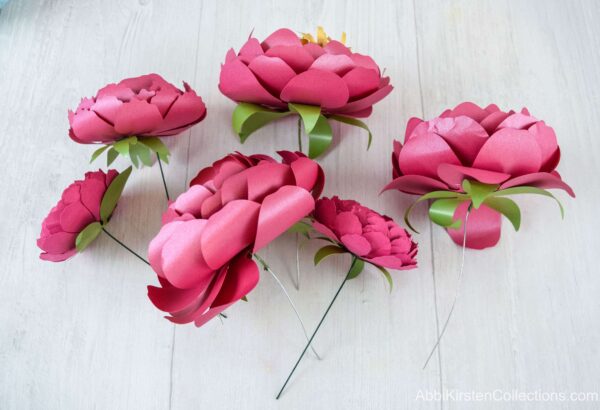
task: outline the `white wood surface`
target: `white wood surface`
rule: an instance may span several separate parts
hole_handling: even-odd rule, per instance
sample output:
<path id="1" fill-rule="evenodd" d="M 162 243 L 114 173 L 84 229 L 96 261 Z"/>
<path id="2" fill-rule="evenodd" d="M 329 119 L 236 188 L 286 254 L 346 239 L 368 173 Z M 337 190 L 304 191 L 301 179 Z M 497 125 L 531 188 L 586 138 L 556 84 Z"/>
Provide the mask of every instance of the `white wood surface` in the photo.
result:
<path id="1" fill-rule="evenodd" d="M 443 1 L 427 0 L 272 2 L 123 0 L 83 1 L 12 0 L 0 13 L 0 138 L 2 154 L 0 214 L 2 218 L 0 288 L 0 409 L 309 409 L 491 409 L 596 409 L 600 402 L 510 402 L 416 401 L 419 391 L 503 392 L 598 392 L 600 388 L 600 272 L 598 268 L 600 175 L 600 109 L 600 1 Z M 559 170 L 579 196 L 574 201 L 561 194 L 567 213 L 563 222 L 551 200 L 519 198 L 524 214 L 522 230 L 516 234 L 507 223 L 499 246 L 485 251 L 468 251 L 465 275 L 456 311 L 440 350 L 426 370 L 420 370 L 452 301 L 461 250 L 437 227 L 429 227 L 422 209 L 417 214 L 420 269 L 393 274 L 396 286 L 390 295 L 381 276 L 371 271 L 346 286 L 314 343 L 325 358 L 320 362 L 308 355 L 279 403 L 273 398 L 303 346 L 303 337 L 281 292 L 266 274 L 247 302 L 233 305 L 223 326 L 217 319 L 202 328 L 171 325 L 146 299 L 146 286 L 155 281 L 152 271 L 103 236 L 88 251 L 61 265 L 39 261 L 35 243 L 42 220 L 65 186 L 92 167 L 87 163 L 92 147 L 75 144 L 68 137 L 67 111 L 106 83 L 155 71 L 174 83 L 186 80 L 203 96 L 208 108 L 208 118 L 181 136 L 168 141 L 174 156 L 166 171 L 172 194 L 181 193 L 197 170 L 230 151 L 273 153 L 278 149 L 295 148 L 295 121 L 290 119 L 261 129 L 241 147 L 229 127 L 233 104 L 217 91 L 220 64 L 229 46 L 239 48 L 253 28 L 259 39 L 280 26 L 312 32 L 319 23 L 334 37 L 345 31 L 353 49 L 372 55 L 391 77 L 396 90 L 376 107 L 368 123 L 374 134 L 373 147 L 365 153 L 366 138 L 360 130 L 335 125 L 339 143 L 321 162 L 327 174 L 326 194 L 353 198 L 399 219 L 411 198 L 396 192 L 376 196 L 391 174 L 390 156 L 392 138 L 402 136 L 409 116 L 432 117 L 464 100 L 516 109 L 525 106 L 556 129 L 564 156 Z M 332 258 L 315 270 L 310 261 L 315 246 L 303 251 L 301 291 L 292 288 L 294 237 L 286 235 L 262 253 L 290 290 L 309 327 L 313 328 L 343 277 L 348 260 Z M 110 226 L 112 232 L 141 253 L 158 229 L 165 202 L 158 167 L 135 171 Z"/>

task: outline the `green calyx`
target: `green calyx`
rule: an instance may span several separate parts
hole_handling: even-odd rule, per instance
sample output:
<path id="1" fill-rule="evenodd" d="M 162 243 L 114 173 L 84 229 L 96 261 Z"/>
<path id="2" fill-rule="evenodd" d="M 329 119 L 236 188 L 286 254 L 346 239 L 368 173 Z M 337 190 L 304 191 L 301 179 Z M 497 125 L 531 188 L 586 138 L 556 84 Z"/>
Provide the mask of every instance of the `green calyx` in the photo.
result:
<path id="1" fill-rule="evenodd" d="M 152 166 L 152 153 L 154 153 L 162 160 L 168 164 L 170 154 L 169 150 L 159 137 L 142 137 L 130 136 L 103 146 L 95 151 L 91 157 L 90 163 L 94 161 L 106 151 L 107 153 L 107 166 L 110 166 L 119 155 L 129 159 L 133 165 L 137 168 L 141 166 Z"/>
<path id="2" fill-rule="evenodd" d="M 340 115 L 335 115 L 323 114 L 319 106 L 291 103 L 288 104 L 288 110 L 276 110 L 263 107 L 259 105 L 247 103 L 239 103 L 233 112 L 232 117 L 232 126 L 243 144 L 251 134 L 269 123 L 287 116 L 296 114 L 300 116 L 304 125 L 304 128 L 309 140 L 309 147 L 308 156 L 313 159 L 318 157 L 324 153 L 332 143 L 333 137 L 332 129 L 329 120 L 333 120 L 350 125 L 362 128 L 368 132 L 368 144 L 367 149 L 370 147 L 372 139 L 371 132 L 365 123 L 357 119 Z"/>
<path id="3" fill-rule="evenodd" d="M 465 202 L 470 202 L 472 209 L 478 209 L 483 205 L 493 209 L 505 216 L 511 223 L 516 231 L 520 229 L 521 215 L 519 207 L 513 200 L 505 197 L 510 195 L 523 194 L 533 194 L 542 195 L 554 199 L 558 205 L 562 216 L 564 219 L 564 209 L 559 200 L 550 192 L 540 188 L 528 186 L 521 186 L 499 190 L 499 184 L 486 184 L 473 180 L 465 179 L 462 184 L 463 192 L 447 191 L 434 191 L 421 196 L 406 210 L 404 217 L 405 222 L 410 229 L 417 233 L 419 232 L 411 225 L 409 217 L 415 206 L 426 200 L 432 200 L 428 214 L 431 221 L 445 228 L 457 229 L 461 227 L 462 221 L 455 219 L 456 209 Z"/>

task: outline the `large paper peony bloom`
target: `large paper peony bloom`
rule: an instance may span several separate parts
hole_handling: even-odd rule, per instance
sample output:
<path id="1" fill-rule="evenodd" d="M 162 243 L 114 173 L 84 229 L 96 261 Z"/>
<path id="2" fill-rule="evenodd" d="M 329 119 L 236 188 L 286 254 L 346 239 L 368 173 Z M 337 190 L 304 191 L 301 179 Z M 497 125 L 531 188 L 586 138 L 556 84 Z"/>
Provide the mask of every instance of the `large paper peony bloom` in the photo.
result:
<path id="1" fill-rule="evenodd" d="M 145 137 L 159 137 L 176 135 L 202 120 L 206 114 L 206 108 L 202 100 L 185 82 L 183 92 L 156 74 L 151 74 L 123 80 L 117 84 L 109 84 L 98 91 L 95 97 L 83 98 L 75 112 L 69 110 L 70 136 L 74 141 L 85 144 L 110 143 L 130 136 Z"/>
<path id="2" fill-rule="evenodd" d="M 101 214 L 100 209 L 102 200 L 110 183 L 120 174 L 115 170 L 109 170 L 106 174 L 101 170 L 94 172 L 86 172 L 84 180 L 77 180 L 65 189 L 60 200 L 43 221 L 40 237 L 37 241 L 38 247 L 43 251 L 40 255 L 40 259 L 56 262 L 64 261 L 77 253 L 76 240 L 78 236 L 86 227 L 96 222 L 101 222 Z"/>
<path id="3" fill-rule="evenodd" d="M 320 28 L 317 40 L 306 34 L 301 37 L 289 29 L 283 27 L 270 35 L 262 42 L 251 36 L 237 54 L 233 49 L 229 50 L 221 69 L 219 88 L 223 94 L 240 104 L 234 113 L 233 125 L 243 142 L 249 134 L 269 122 L 291 113 L 299 113 L 303 118 L 306 131 L 310 137 L 309 156 L 313 158 L 321 154 L 329 145 L 331 138 L 331 129 L 326 120 L 330 118 L 367 129 L 366 125 L 355 119 L 359 117 L 368 117 L 372 112 L 372 106 L 390 93 L 393 88 L 388 77 L 383 77 L 378 66 L 371 57 L 354 52 L 339 41 L 329 39 Z M 318 135 L 329 140 L 326 144 L 319 145 L 313 135 Z"/>
<path id="4" fill-rule="evenodd" d="M 321 168 L 314 161 L 294 153 L 281 153 L 286 157 L 296 157 L 291 163 L 279 163 L 270 157 L 262 155 L 248 156 L 237 153 L 227 156 L 199 172 L 189 189 L 172 203 L 163 218 L 164 225 L 149 247 L 149 260 L 158 277 L 162 287 L 148 286 L 149 297 L 157 308 L 170 313 L 168 319 L 176 323 L 194 322 L 199 327 L 250 292 L 259 280 L 258 270 L 250 255 L 262 248 L 313 210 L 315 201 L 313 194 L 318 195 L 323 184 Z"/>
<path id="5" fill-rule="evenodd" d="M 380 214 L 364 206 L 353 200 L 342 200 L 335 196 L 331 198 L 321 198 L 316 202 L 313 225 L 316 230 L 339 244 L 355 256 L 376 266 L 400 270 L 411 269 L 416 267 L 417 244 L 411 240 L 411 235 L 398 225 L 390 218 Z"/>
<path id="6" fill-rule="evenodd" d="M 500 238 L 501 213 L 514 215 L 514 206 L 506 203 L 506 195 L 515 193 L 539 193 L 552 196 L 541 189 L 554 188 L 562 189 L 574 197 L 574 193 L 555 170 L 560 160 L 560 152 L 554 130 L 543 122 L 530 115 L 529 110 L 503 112 L 494 104 L 482 108 L 470 102 L 465 102 L 429 121 L 413 118 L 408 122 L 403 145 L 395 140 L 392 158 L 394 180 L 384 189 L 396 189 L 406 193 L 421 195 L 438 191 L 449 191 L 459 193 L 455 208 L 454 220 L 464 220 L 468 208 L 471 207 L 467 228 L 467 247 L 480 249 L 494 246 Z M 449 228 L 448 232 L 456 243 L 462 244 L 464 231 L 461 225 L 461 229 Z M 465 179 L 470 185 L 477 185 L 474 192 L 465 192 Z M 525 189 L 517 190 L 507 190 L 516 187 L 530 187 L 529 192 Z M 473 208 L 472 195 L 480 195 Z M 442 198 L 447 201 L 449 197 L 432 196 L 431 199 Z M 519 220 L 511 219 L 517 229 Z"/>

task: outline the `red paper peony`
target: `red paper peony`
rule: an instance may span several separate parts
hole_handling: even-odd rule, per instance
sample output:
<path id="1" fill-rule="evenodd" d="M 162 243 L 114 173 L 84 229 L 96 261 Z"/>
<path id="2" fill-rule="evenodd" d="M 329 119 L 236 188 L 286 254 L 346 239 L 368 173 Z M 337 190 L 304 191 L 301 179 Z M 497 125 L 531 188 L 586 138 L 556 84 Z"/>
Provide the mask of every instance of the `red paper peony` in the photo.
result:
<path id="1" fill-rule="evenodd" d="M 315 207 L 313 228 L 342 246 L 355 256 L 376 266 L 400 270 L 416 268 L 417 243 L 413 242 L 410 235 L 390 218 L 380 214 L 364 206 L 353 200 L 340 200 L 336 195 L 332 198 L 322 198 L 317 201 Z"/>
<path id="2" fill-rule="evenodd" d="M 109 84 L 98 91 L 95 97 L 83 98 L 75 112 L 69 110 L 70 136 L 74 141 L 85 144 L 102 143 L 110 143 L 129 136 L 154 137 L 176 135 L 202 120 L 206 114 L 206 109 L 202 100 L 188 84 L 184 83 L 185 92 L 180 90 L 155 73 L 123 80 L 117 84 Z"/>
<path id="3" fill-rule="evenodd" d="M 520 220 L 520 212 L 506 195 L 522 193 L 536 193 L 548 196 L 553 196 L 543 189 L 560 187 L 574 197 L 574 192 L 561 178 L 555 169 L 560 159 L 560 149 L 553 129 L 531 115 L 525 107 L 521 112 L 503 112 L 494 104 L 482 108 L 470 102 L 465 102 L 429 121 L 413 118 L 408 122 L 403 145 L 395 140 L 392 158 L 394 180 L 384 189 L 396 189 L 406 193 L 420 195 L 429 194 L 428 199 L 436 199 L 430 210 L 434 222 L 440 222 L 434 217 L 452 212 L 446 220 L 449 224 L 464 220 L 468 208 L 471 208 L 467 226 L 467 247 L 480 249 L 496 245 L 500 237 L 501 214 L 505 214 L 518 229 Z M 463 240 L 463 229 L 446 225 L 453 240 L 460 245 Z M 438 195 L 433 192 L 448 191 L 455 194 Z"/>
<path id="4" fill-rule="evenodd" d="M 38 247 L 43 251 L 40 255 L 40 259 L 56 262 L 64 261 L 77 253 L 76 241 L 81 232 L 92 223 L 101 222 L 101 203 L 109 185 L 120 174 L 115 170 L 109 170 L 106 174 L 101 170 L 94 172 L 86 172 L 84 180 L 76 181 L 65 189 L 60 200 L 43 221 L 40 237 L 37 241 Z"/>
<path id="5" fill-rule="evenodd" d="M 323 184 L 321 168 L 313 160 L 291 153 L 281 153 L 286 157 L 297 157 L 290 164 L 279 163 L 270 157 L 262 155 L 248 156 L 236 153 L 227 156 L 199 172 L 188 191 L 179 196 L 170 206 L 163 218 L 164 225 L 149 247 L 149 260 L 158 277 L 162 287 L 148 286 L 150 299 L 157 308 L 170 313 L 168 319 L 176 323 L 194 323 L 201 326 L 252 290 L 259 280 L 258 269 L 249 256 L 265 246 L 314 209 L 314 195 L 318 195 Z"/>
<path id="6" fill-rule="evenodd" d="M 221 69 L 219 88 L 223 94 L 240 104 L 233 115 L 233 125 L 243 142 L 252 132 L 269 122 L 292 113 L 300 114 L 309 137 L 309 156 L 313 158 L 321 154 L 331 143 L 331 128 L 326 120 L 330 118 L 367 129 L 366 125 L 355 117 L 368 117 L 372 112 L 372 106 L 390 93 L 393 88 L 389 83 L 389 77 L 383 77 L 378 66 L 371 57 L 353 52 L 340 41 L 332 40 L 319 28 L 317 39 L 307 34 L 299 36 L 289 29 L 283 27 L 270 35 L 262 42 L 251 36 L 237 54 L 231 48 Z"/>

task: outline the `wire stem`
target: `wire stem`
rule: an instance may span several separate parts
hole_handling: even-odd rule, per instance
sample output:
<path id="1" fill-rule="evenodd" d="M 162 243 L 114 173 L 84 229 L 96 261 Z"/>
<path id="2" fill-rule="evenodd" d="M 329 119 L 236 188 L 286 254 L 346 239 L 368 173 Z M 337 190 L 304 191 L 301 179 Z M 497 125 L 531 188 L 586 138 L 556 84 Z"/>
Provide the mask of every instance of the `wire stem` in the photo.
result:
<path id="1" fill-rule="evenodd" d="M 157 157 L 161 175 L 163 183 L 166 196 L 167 200 L 170 201 L 170 198 L 167 186 L 166 180 L 164 174 L 162 163 L 160 156 L 161 155 L 157 153 Z"/>
<path id="2" fill-rule="evenodd" d="M 108 231 L 103 227 L 102 226 L 102 231 L 116 242 L 135 256 L 143 262 L 148 265 L 150 265 L 150 263 L 145 259 L 122 242 L 114 236 Z"/>
<path id="3" fill-rule="evenodd" d="M 356 261 L 355 257 L 352 262 L 351 267 L 345 277 L 326 310 L 313 333 L 308 342 L 294 366 L 291 371 L 276 397 L 277 401 L 279 399 L 292 376 L 305 354 L 325 319 L 331 308 L 341 291 L 347 281 L 353 266 Z"/>
<path id="4" fill-rule="evenodd" d="M 300 234 L 296 232 L 296 290 L 300 291 L 300 255 L 299 257 L 300 249 Z"/>
<path id="5" fill-rule="evenodd" d="M 301 133 L 301 118 L 299 115 L 297 124 L 297 133 L 298 145 L 298 149 L 301 153 L 303 151 Z"/>

